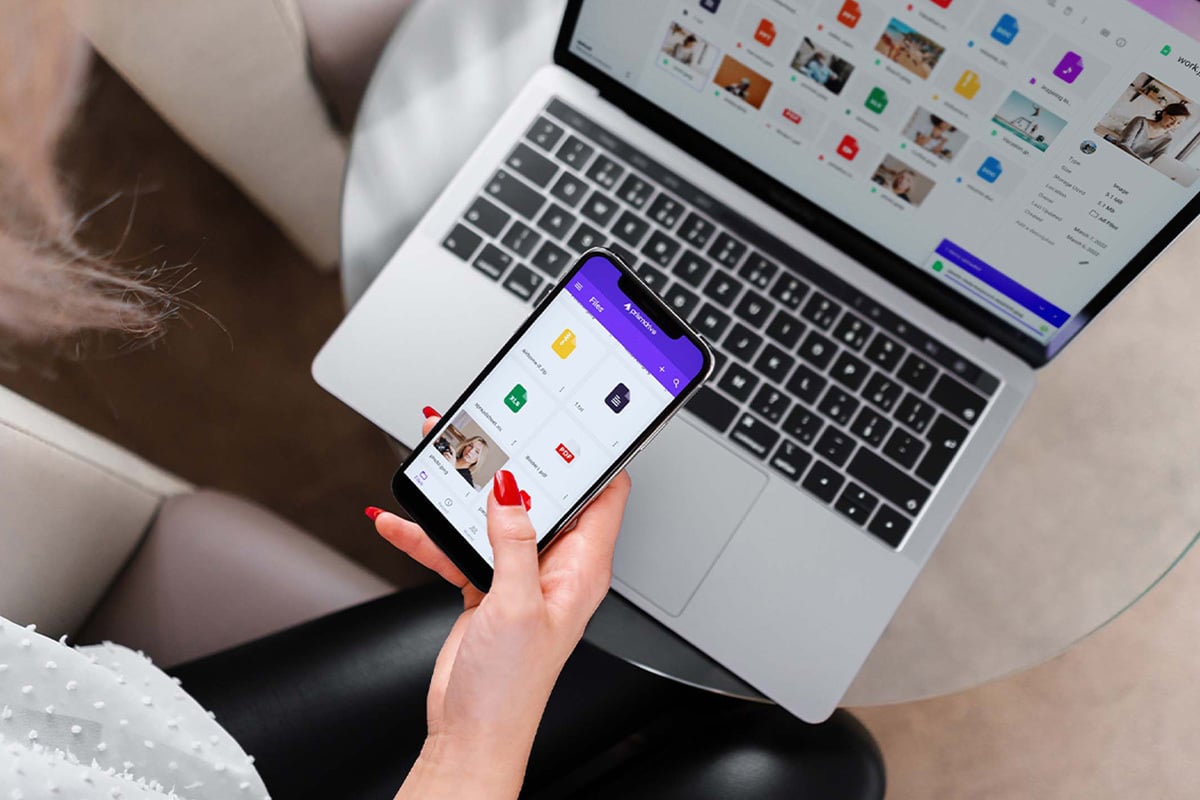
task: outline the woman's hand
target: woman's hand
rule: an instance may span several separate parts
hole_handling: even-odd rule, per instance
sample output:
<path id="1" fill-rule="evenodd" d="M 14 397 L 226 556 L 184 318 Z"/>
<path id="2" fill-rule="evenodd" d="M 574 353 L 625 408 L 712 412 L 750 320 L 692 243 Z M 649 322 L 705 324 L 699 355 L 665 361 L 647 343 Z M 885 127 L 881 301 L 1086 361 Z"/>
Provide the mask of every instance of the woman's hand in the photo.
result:
<path id="1" fill-rule="evenodd" d="M 495 556 L 492 590 L 486 595 L 477 590 L 417 525 L 392 514 L 371 509 L 379 533 L 406 554 L 463 590 L 464 608 L 438 656 L 428 698 L 428 736 L 425 748 L 398 797 L 440 797 L 444 791 L 459 797 L 517 797 L 533 738 L 557 676 L 583 634 L 584 627 L 609 589 L 614 548 L 631 483 L 622 471 L 581 515 L 575 529 L 555 541 L 539 559 L 536 536 L 511 473 L 497 472 L 488 501 L 488 536 Z M 425 435 L 438 422 L 436 411 L 426 408 Z"/>

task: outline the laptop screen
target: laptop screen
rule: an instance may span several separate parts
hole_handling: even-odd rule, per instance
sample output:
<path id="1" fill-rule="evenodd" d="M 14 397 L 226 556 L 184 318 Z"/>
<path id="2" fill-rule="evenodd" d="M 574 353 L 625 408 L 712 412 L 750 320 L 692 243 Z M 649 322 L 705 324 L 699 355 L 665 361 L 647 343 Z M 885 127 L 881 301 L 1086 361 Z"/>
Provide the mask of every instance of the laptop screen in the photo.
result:
<path id="1" fill-rule="evenodd" d="M 1049 342 L 1080 313 L 1200 190 L 1200 4 L 1189 0 L 776 0 L 584 0 L 569 45 L 570 52 L 870 237 L 911 264 L 1039 342 Z"/>

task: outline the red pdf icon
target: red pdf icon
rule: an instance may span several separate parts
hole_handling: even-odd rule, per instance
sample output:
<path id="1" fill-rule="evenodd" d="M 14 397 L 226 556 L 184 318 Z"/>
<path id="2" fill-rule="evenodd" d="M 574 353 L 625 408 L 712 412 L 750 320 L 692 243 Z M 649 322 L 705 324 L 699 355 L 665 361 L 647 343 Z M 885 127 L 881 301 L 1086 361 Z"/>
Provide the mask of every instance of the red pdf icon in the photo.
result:
<path id="1" fill-rule="evenodd" d="M 837 16 L 838 22 L 851 29 L 855 28 L 861 19 L 862 14 L 861 7 L 856 0 L 845 0 Z"/>
<path id="2" fill-rule="evenodd" d="M 568 464 L 574 460 L 575 456 L 573 452 L 569 449 L 565 443 L 560 443 L 555 449 L 557 454 Z"/>
<path id="3" fill-rule="evenodd" d="M 776 36 L 776 30 L 771 20 L 762 18 L 753 38 L 757 41 L 768 48 L 772 45 Z"/>
<path id="4" fill-rule="evenodd" d="M 792 123 L 798 125 L 802 122 L 802 115 L 798 112 L 790 108 L 785 108 L 783 111 L 783 117 Z"/>
<path id="5" fill-rule="evenodd" d="M 853 161 L 857 156 L 859 152 L 859 145 L 855 137 L 850 135 L 845 135 L 840 142 L 836 151 L 838 155 L 849 161 Z"/>
<path id="6" fill-rule="evenodd" d="M 953 0 L 931 0 L 937 6 L 944 9 L 948 9 L 952 4 Z"/>

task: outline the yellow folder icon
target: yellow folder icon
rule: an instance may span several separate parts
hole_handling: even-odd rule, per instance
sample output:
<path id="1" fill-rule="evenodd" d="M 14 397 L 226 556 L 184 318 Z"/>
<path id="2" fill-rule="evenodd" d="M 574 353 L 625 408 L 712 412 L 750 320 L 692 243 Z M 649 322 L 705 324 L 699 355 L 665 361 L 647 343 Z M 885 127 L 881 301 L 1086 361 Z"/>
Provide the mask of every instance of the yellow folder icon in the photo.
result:
<path id="1" fill-rule="evenodd" d="M 576 335 L 569 329 L 565 329 L 555 341 L 552 346 L 553 351 L 562 359 L 568 358 L 574 351 L 576 347 Z"/>
<path id="2" fill-rule="evenodd" d="M 955 86 L 954 91 L 961 96 L 969 100 L 974 98 L 981 87 L 981 82 L 978 74 L 971 70 L 965 70 Z"/>

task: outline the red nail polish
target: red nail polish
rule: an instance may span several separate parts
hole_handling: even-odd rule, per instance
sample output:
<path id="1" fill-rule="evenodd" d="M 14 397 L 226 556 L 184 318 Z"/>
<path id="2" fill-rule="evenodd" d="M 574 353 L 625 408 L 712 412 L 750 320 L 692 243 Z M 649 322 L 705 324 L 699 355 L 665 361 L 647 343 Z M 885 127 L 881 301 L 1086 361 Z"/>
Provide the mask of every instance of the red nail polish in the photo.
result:
<path id="1" fill-rule="evenodd" d="M 493 493 L 497 501 L 504 506 L 516 506 L 522 504 L 521 492 L 513 474 L 506 470 L 500 470 L 495 473 Z"/>
<path id="2" fill-rule="evenodd" d="M 522 490 L 520 492 L 520 496 L 525 509 L 527 512 L 531 510 L 531 497 L 526 491 Z"/>
<path id="3" fill-rule="evenodd" d="M 429 406 L 425 406 L 422 410 L 423 415 L 427 419 L 434 417 L 442 416 L 433 408 Z"/>
<path id="4" fill-rule="evenodd" d="M 370 506 L 365 509 L 365 514 L 370 520 L 375 521 L 384 511 L 383 509 L 372 506 Z"/>

